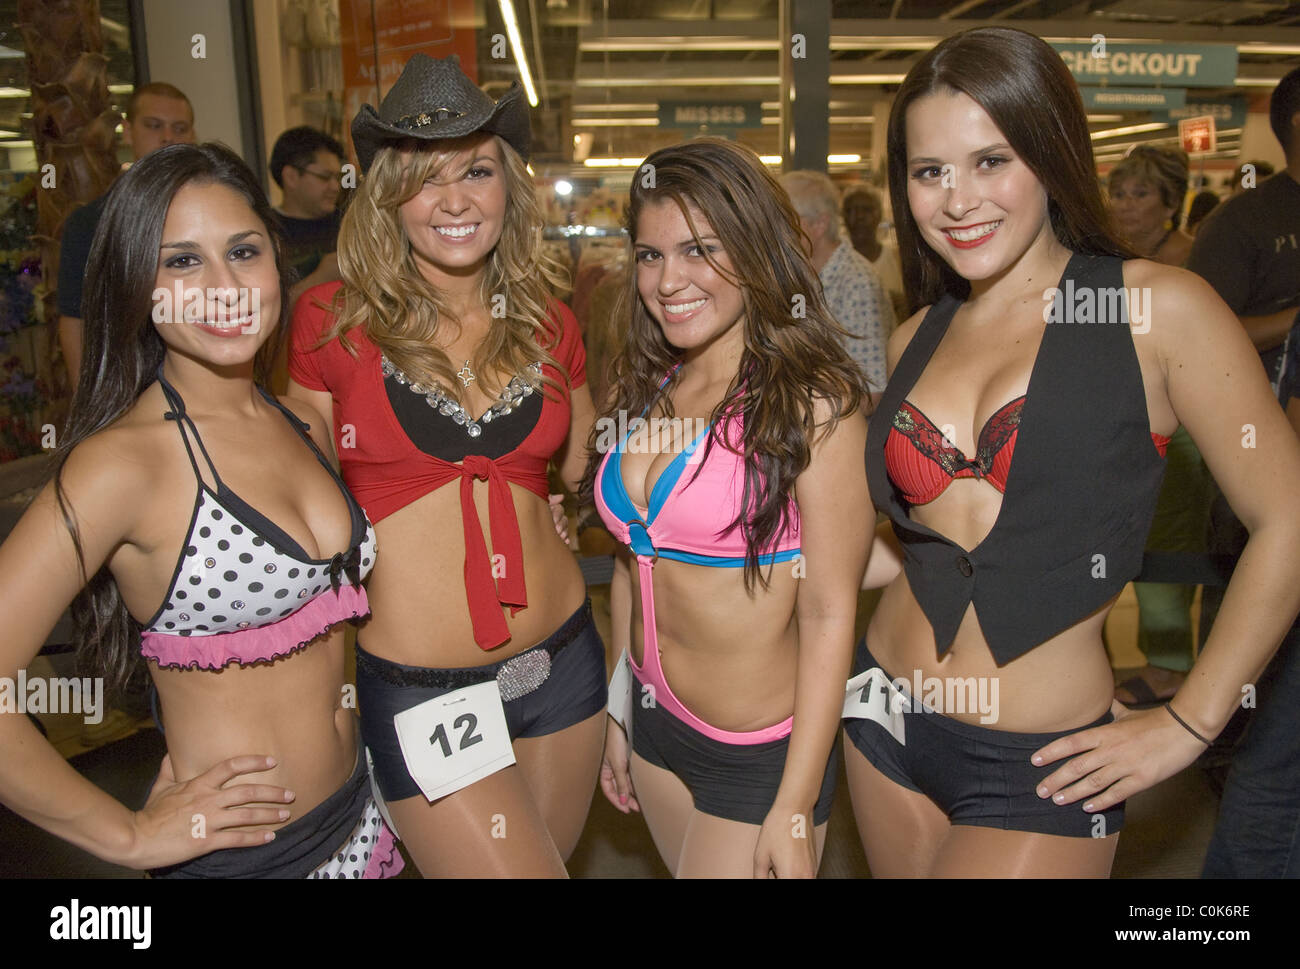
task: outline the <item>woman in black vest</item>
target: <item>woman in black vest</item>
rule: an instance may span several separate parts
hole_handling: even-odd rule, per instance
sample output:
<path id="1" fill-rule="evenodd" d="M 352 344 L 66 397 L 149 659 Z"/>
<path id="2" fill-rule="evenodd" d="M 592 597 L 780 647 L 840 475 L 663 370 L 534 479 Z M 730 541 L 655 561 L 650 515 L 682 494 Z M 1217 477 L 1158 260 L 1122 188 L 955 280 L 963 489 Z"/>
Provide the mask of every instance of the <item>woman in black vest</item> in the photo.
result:
<path id="1" fill-rule="evenodd" d="M 1033 35 L 1005 28 L 982 28 L 956 35 L 934 48 L 911 70 L 894 103 L 888 138 L 890 177 L 905 278 L 916 312 L 890 339 L 891 379 L 869 431 L 866 463 L 874 502 L 892 518 L 905 568 L 890 584 L 858 650 L 846 708 L 848 776 L 871 870 L 878 875 L 1107 875 L 1113 859 L 1125 799 L 1188 766 L 1225 723 L 1300 608 L 1300 451 L 1240 325 L 1207 285 L 1189 273 L 1135 258 L 1109 231 L 1078 91 L 1060 56 Z M 1123 586 L 1137 573 L 1163 471 L 1163 445 L 1182 422 L 1253 535 L 1205 651 L 1169 705 L 1112 719 L 1112 678 L 1101 636 L 1105 618 Z"/>

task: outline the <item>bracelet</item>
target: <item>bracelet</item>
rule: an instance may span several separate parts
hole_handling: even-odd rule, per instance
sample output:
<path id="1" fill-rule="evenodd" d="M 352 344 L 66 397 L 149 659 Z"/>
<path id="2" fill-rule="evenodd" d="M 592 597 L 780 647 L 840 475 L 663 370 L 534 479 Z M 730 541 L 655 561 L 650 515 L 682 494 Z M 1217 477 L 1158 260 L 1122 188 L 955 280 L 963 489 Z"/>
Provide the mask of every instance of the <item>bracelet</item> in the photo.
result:
<path id="1" fill-rule="evenodd" d="M 1212 746 L 1212 741 L 1207 739 L 1194 729 L 1176 713 L 1172 707 L 1171 703 L 1167 702 L 1164 705 L 1166 709 L 1175 720 L 1179 724 L 1200 741 L 1207 746 Z"/>

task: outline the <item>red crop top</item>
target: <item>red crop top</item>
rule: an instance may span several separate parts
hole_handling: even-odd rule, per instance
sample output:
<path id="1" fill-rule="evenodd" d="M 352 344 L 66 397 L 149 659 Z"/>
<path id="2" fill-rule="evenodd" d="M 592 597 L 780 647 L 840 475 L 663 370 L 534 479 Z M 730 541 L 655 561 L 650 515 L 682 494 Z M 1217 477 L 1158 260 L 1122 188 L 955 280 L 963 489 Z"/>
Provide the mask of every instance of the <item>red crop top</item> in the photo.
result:
<path id="1" fill-rule="evenodd" d="M 311 289 L 298 301 L 293 317 L 288 371 L 292 379 L 306 389 L 332 394 L 334 432 L 345 483 L 374 523 L 423 496 L 459 478 L 466 555 L 464 569 L 468 604 L 476 642 L 485 651 L 509 641 L 508 628 L 500 607 L 509 605 L 512 615 L 527 605 L 520 534 L 509 483 L 517 483 L 545 500 L 548 494 L 547 465 L 569 434 L 571 411 L 567 393 L 557 400 L 555 388 L 547 386 L 538 422 L 517 447 L 496 459 L 470 453 L 456 464 L 422 452 L 404 432 L 387 395 L 380 351 L 358 326 L 347 335 L 358 355 L 354 358 L 335 340 L 313 350 L 336 319 L 329 307 L 341 283 L 335 282 Z M 577 388 L 585 383 L 585 353 L 577 320 L 567 306 L 556 300 L 548 323 L 556 341 L 546 349 L 567 370 L 568 378 L 548 365 L 543 372 L 564 387 Z M 501 580 L 494 580 L 489 554 L 473 501 L 473 480 L 489 482 L 489 518 L 493 549 L 506 557 Z M 451 418 L 429 409 L 429 419 L 450 422 Z"/>
<path id="2" fill-rule="evenodd" d="M 1021 396 L 1007 403 L 990 417 L 979 433 L 975 458 L 969 459 L 945 437 L 929 418 L 909 401 L 904 400 L 894 417 L 885 445 L 886 468 L 889 476 L 909 504 L 916 505 L 926 504 L 938 498 L 952 481 L 961 478 L 985 479 L 1000 492 L 1005 492 L 1025 397 Z M 1151 437 L 1159 454 L 1164 457 L 1171 439 L 1152 432 Z"/>

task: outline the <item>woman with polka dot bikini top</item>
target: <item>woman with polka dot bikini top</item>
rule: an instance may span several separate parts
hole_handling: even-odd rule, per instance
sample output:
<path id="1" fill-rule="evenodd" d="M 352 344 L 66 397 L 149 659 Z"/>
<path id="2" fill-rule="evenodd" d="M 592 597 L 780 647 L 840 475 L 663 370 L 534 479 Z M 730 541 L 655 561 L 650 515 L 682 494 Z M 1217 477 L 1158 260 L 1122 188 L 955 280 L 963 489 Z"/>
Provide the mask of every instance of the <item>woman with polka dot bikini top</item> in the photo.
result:
<path id="1" fill-rule="evenodd" d="M 199 486 L 190 527 L 165 601 L 141 632 L 142 653 L 162 666 L 219 669 L 234 661 L 240 666 L 281 656 L 307 645 L 338 622 L 364 617 L 370 611 L 361 581 L 373 566 L 375 543 L 373 527 L 311 439 L 308 427 L 268 394 L 262 394 L 271 405 L 280 410 L 335 482 L 347 501 L 352 526 L 349 549 L 328 559 L 313 559 L 298 543 L 227 488 L 220 478 L 177 391 L 160 374 L 159 383 L 171 408 L 165 419 L 176 421 Z M 194 452 L 197 444 L 217 489 L 209 488 Z"/>
<path id="2" fill-rule="evenodd" d="M 0 716 L 0 801 L 29 821 L 107 861 L 168 878 L 380 878 L 401 871 L 401 857 L 372 797 L 344 664 L 342 623 L 364 619 L 371 612 L 362 582 L 376 560 L 373 528 L 334 470 L 328 424 L 307 406 L 281 403 L 261 388 L 282 338 L 289 291 L 276 220 L 252 172 L 223 145 L 172 145 L 153 152 L 120 177 L 110 192 L 91 251 L 84 304 L 87 340 L 83 372 L 48 482 L 0 549 L 0 677 L 12 681 L 30 664 L 70 600 L 80 663 L 112 691 L 147 672 L 158 699 L 155 715 L 168 747 L 146 804 L 133 812 L 74 770 L 23 716 Z M 83 710 L 89 724 L 103 716 L 102 701 L 84 695 Z"/>

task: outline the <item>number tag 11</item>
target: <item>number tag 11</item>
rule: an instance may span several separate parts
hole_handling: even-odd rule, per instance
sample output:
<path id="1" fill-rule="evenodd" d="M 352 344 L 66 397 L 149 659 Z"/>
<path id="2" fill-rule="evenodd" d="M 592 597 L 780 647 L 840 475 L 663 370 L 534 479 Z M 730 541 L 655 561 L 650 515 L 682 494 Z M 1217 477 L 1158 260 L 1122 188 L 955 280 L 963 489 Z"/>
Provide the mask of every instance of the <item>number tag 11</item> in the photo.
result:
<path id="1" fill-rule="evenodd" d="M 511 744 L 497 681 L 493 680 L 453 691 L 405 710 L 394 717 L 394 725 L 407 768 L 426 798 L 431 802 L 455 792 L 516 762 Z"/>
<path id="2" fill-rule="evenodd" d="M 884 727 L 899 744 L 906 745 L 904 712 L 907 700 L 888 678 L 884 671 L 874 666 L 847 681 L 845 701 L 842 710 L 842 717 L 848 719 L 870 719 Z"/>

